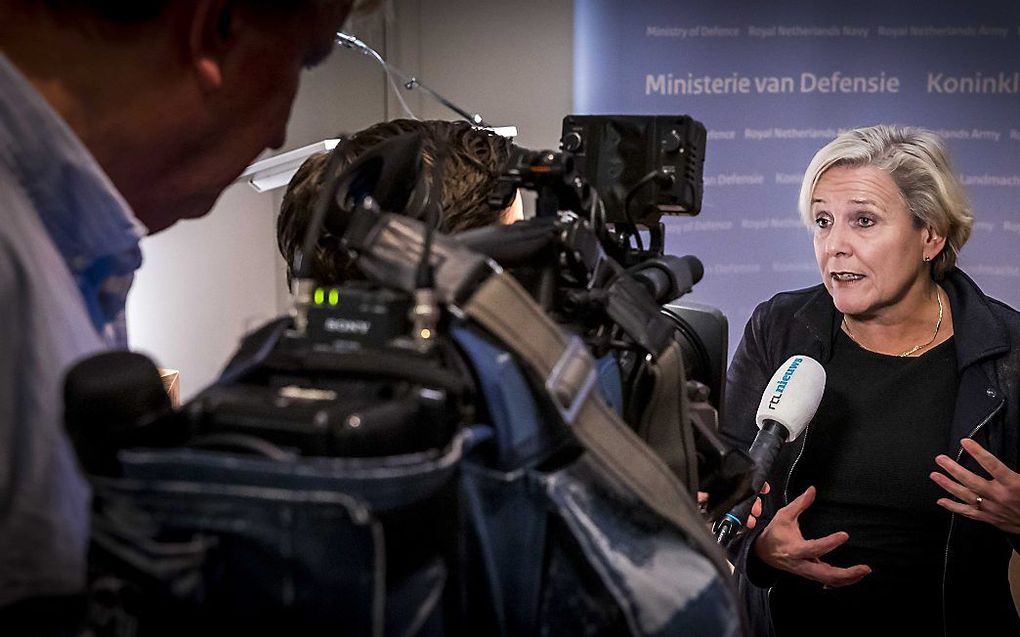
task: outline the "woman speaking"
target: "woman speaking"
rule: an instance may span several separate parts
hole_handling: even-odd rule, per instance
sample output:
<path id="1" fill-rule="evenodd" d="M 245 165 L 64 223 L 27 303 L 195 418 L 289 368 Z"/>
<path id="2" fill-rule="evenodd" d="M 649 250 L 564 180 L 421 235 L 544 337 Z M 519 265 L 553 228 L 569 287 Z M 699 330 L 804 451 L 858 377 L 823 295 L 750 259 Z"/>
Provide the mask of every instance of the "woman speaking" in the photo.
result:
<path id="1" fill-rule="evenodd" d="M 771 489 L 756 527 L 737 543 L 735 558 L 758 634 L 795 635 L 867 634 L 970 635 L 989 627 L 1001 634 L 1020 634 L 1006 576 L 1011 551 L 1020 541 L 1020 313 L 986 296 L 956 265 L 957 255 L 969 236 L 973 218 L 940 138 L 922 129 L 875 126 L 845 132 L 820 150 L 806 169 L 798 207 L 811 230 L 822 285 L 777 295 L 756 308 L 730 365 L 723 434 L 731 444 L 747 449 L 756 434 L 754 417 L 763 389 L 777 367 L 793 353 L 814 356 L 826 369 L 827 383 L 821 403 L 806 432 L 783 450 L 770 475 Z"/>

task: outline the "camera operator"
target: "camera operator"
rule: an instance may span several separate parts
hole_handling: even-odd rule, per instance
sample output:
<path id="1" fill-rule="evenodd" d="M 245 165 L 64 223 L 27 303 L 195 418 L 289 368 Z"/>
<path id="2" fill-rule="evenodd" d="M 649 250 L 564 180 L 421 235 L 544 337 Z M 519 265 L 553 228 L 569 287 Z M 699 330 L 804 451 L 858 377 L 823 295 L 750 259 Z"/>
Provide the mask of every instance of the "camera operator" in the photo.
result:
<path id="1" fill-rule="evenodd" d="M 305 160 L 285 191 L 277 226 L 279 249 L 287 264 L 289 280 L 295 251 L 300 248 L 316 201 L 330 178 L 343 171 L 368 150 L 385 140 L 408 133 L 419 133 L 422 141 L 423 161 L 433 167 L 441 148 L 443 155 L 441 216 L 437 230 L 452 233 L 499 223 L 512 223 L 524 217 L 521 193 L 514 191 L 510 205 L 504 208 L 489 204 L 489 195 L 500 187 L 499 177 L 508 169 L 514 144 L 506 138 L 463 121 L 398 119 L 373 125 L 354 134 L 334 151 L 343 154 L 334 161 L 335 173 L 330 173 L 330 154 L 317 154 Z M 322 283 L 336 283 L 361 276 L 348 259 L 347 250 L 340 245 L 340 238 L 323 229 L 311 259 L 311 277 Z"/>
<path id="2" fill-rule="evenodd" d="M 281 147 L 301 70 L 321 62 L 332 50 L 336 31 L 357 4 L 362 11 L 374 3 L 356 0 L 304 1 L 211 0 L 142 2 L 54 0 L 1 0 L 0 5 L 0 216 L 0 324 L 0 517 L 0 625 L 29 620 L 35 633 L 73 631 L 81 604 L 89 521 L 89 492 L 61 424 L 59 386 L 68 365 L 91 352 L 126 345 L 123 302 L 140 261 L 139 238 L 165 229 L 180 219 L 202 217 L 243 168 L 263 149 Z"/>

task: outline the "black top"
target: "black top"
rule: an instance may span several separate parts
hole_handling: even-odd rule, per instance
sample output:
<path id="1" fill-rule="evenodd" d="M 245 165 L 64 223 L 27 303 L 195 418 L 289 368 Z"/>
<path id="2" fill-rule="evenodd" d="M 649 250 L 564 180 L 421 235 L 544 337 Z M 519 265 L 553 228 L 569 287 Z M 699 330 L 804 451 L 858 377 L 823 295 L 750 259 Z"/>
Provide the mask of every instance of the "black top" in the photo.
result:
<path id="1" fill-rule="evenodd" d="M 961 438 L 971 437 L 1014 470 L 1020 470 L 1020 333 L 1020 313 L 985 295 L 965 273 L 955 267 L 940 281 L 952 312 L 959 383 L 954 391 L 955 405 L 947 447 L 940 451 L 954 457 L 960 455 L 963 466 L 980 475 L 984 470 L 958 446 Z M 819 284 L 802 290 L 782 292 L 759 304 L 750 317 L 729 366 L 720 430 L 721 437 L 731 445 L 747 449 L 758 432 L 754 419 L 763 393 L 775 371 L 792 355 L 808 355 L 828 367 L 842 318 L 824 286 Z M 954 637 L 970 637 L 976 634 L 1020 635 L 1020 625 L 1007 578 L 1009 561 L 1014 547 L 1020 550 L 1020 534 L 1010 534 L 988 523 L 956 515 L 947 534 L 943 601 L 930 612 L 946 612 L 945 634 Z M 763 510 L 757 526 L 729 546 L 741 591 L 756 635 L 771 634 L 770 592 L 779 574 L 773 569 L 755 569 L 755 560 L 749 558 L 762 529 L 766 528 L 778 509 L 786 504 L 783 486 L 805 438 L 801 436 L 781 450 L 769 475 L 773 490 L 762 498 Z M 856 608 L 842 616 L 830 616 L 826 626 L 841 625 L 847 616 L 869 612 L 867 608 Z M 889 634 L 889 630 L 879 629 L 864 636 Z"/>
<path id="2" fill-rule="evenodd" d="M 949 426 L 952 420 L 958 381 L 955 347 L 952 338 L 919 357 L 886 356 L 862 349 L 840 330 L 828 365 L 826 389 L 816 416 L 809 427 L 803 453 L 794 466 L 788 494 L 791 501 L 812 484 L 817 488 L 817 500 L 799 519 L 804 538 L 813 539 L 841 530 L 850 533 L 848 542 L 821 559 L 840 568 L 866 563 L 873 572 L 854 586 L 830 589 L 785 573 L 769 595 L 778 636 L 813 634 L 840 616 L 839 632 L 852 633 L 897 618 L 910 625 L 914 634 L 941 633 L 941 576 L 949 514 L 935 503 L 944 493 L 928 476 L 938 468 L 933 459 L 948 447 Z"/>

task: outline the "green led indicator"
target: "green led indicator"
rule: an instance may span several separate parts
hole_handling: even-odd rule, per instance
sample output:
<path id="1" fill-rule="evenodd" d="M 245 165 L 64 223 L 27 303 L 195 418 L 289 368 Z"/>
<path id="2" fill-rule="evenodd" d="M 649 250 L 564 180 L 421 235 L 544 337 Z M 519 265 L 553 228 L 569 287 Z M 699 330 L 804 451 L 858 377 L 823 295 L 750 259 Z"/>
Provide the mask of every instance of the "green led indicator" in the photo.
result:
<path id="1" fill-rule="evenodd" d="M 336 306 L 339 301 L 339 290 L 334 288 L 330 290 L 329 295 L 329 301 L 330 305 Z"/>
<path id="2" fill-rule="evenodd" d="M 320 305 L 324 303 L 325 297 L 325 290 L 322 288 L 317 288 L 314 293 L 314 302 L 316 305 Z"/>

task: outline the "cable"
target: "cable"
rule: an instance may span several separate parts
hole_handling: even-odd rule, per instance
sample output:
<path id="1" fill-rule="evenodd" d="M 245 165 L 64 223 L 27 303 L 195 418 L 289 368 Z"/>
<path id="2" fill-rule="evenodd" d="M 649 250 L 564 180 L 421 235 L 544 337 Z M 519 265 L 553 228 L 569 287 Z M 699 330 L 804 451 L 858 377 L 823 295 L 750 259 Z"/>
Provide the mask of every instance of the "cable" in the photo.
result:
<path id="1" fill-rule="evenodd" d="M 651 183 L 660 178 L 670 179 L 671 175 L 660 169 L 657 169 L 650 172 L 640 179 L 634 186 L 630 188 L 625 198 L 624 205 L 624 213 L 631 228 L 635 236 L 638 250 L 644 252 L 643 241 L 636 223 L 630 210 L 630 206 L 634 196 L 641 188 Z"/>
<path id="2" fill-rule="evenodd" d="M 591 206 L 589 212 L 589 221 L 593 228 L 595 228 L 597 233 L 601 238 L 606 222 L 606 207 L 604 201 L 596 188 L 592 185 L 591 190 Z"/>
<path id="3" fill-rule="evenodd" d="M 447 144 L 440 144 L 437 148 L 432 168 L 431 184 L 427 191 L 428 200 L 425 205 L 425 231 L 423 239 L 422 255 L 417 268 L 415 278 L 415 288 L 431 288 L 434 284 L 434 275 L 430 260 L 433 238 L 442 220 L 442 206 L 444 171 L 444 165 L 448 152 Z"/>
<path id="4" fill-rule="evenodd" d="M 416 78 L 408 75 L 386 62 L 382 56 L 372 48 L 355 36 L 342 32 L 337 32 L 337 43 L 345 48 L 358 49 L 374 58 L 383 67 L 388 81 L 405 113 L 412 119 L 418 119 L 404 100 L 394 78 L 398 79 L 407 90 L 419 88 L 442 105 L 456 113 L 461 117 L 475 126 L 490 127 L 479 114 L 471 114 L 451 102 Z"/>
<path id="5" fill-rule="evenodd" d="M 337 43 L 346 48 L 359 50 L 364 54 L 373 57 L 382 67 L 384 71 L 388 82 L 403 110 L 408 117 L 415 120 L 419 119 L 410 108 L 404 99 L 398 86 L 394 78 L 402 79 L 402 75 L 390 66 L 379 53 L 355 36 L 342 32 L 336 32 Z"/>
<path id="6" fill-rule="evenodd" d="M 344 156 L 350 139 L 346 137 L 341 139 L 328 158 L 324 173 L 328 176 L 326 182 L 316 198 L 300 249 L 294 252 L 291 271 L 294 280 L 308 278 L 311 271 L 312 256 L 320 237 L 324 220 L 339 186 L 339 182 L 342 175 L 337 169 Z"/>

